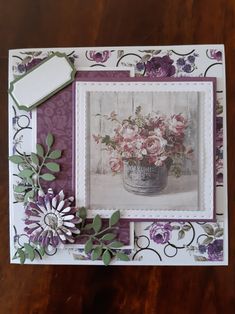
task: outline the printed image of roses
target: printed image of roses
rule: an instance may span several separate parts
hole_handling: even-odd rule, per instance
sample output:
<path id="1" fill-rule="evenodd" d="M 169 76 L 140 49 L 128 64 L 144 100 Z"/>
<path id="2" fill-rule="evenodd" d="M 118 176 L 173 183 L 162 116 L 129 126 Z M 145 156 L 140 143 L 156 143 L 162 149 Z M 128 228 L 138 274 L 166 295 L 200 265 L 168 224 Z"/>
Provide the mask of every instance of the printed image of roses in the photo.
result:
<path id="1" fill-rule="evenodd" d="M 172 231 L 173 229 L 170 223 L 158 222 L 151 224 L 150 233 L 150 239 L 154 241 L 155 243 L 160 244 L 164 244 L 168 242 L 171 239 L 172 235 Z"/>
<path id="2" fill-rule="evenodd" d="M 182 113 L 167 115 L 153 112 L 143 116 L 141 106 L 138 106 L 134 115 L 120 121 L 117 114 L 113 111 L 108 115 L 102 116 L 97 113 L 97 117 L 111 121 L 113 124 L 113 130 L 112 134 L 92 134 L 93 138 L 98 145 L 100 142 L 109 155 L 109 165 L 112 172 L 117 173 L 122 171 L 124 162 L 128 162 L 130 165 L 153 166 L 161 166 L 167 163 L 172 165 L 177 164 L 177 171 L 173 174 L 177 177 L 181 175 L 179 169 L 180 165 L 179 161 L 184 158 L 192 158 L 193 154 L 193 148 L 185 146 L 185 137 L 186 131 L 189 125 L 189 121 L 186 116 Z"/>

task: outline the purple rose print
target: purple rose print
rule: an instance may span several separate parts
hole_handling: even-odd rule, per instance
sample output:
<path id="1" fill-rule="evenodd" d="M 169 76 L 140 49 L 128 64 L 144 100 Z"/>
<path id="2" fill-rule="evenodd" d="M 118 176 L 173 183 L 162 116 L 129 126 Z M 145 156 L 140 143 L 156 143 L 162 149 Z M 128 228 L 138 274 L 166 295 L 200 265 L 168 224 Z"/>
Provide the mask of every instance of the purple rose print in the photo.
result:
<path id="1" fill-rule="evenodd" d="M 217 61 L 222 61 L 222 52 L 215 49 L 210 49 L 208 55 L 209 58 L 212 59 L 216 60 Z"/>
<path id="2" fill-rule="evenodd" d="M 158 244 L 164 244 L 168 242 L 171 239 L 172 227 L 170 223 L 156 222 L 157 223 L 153 223 L 150 229 L 150 239 L 157 243 Z"/>
<path id="3" fill-rule="evenodd" d="M 223 259 L 223 240 L 221 239 L 217 239 L 208 245 L 207 249 L 208 257 L 210 261 L 222 261 Z"/>
<path id="4" fill-rule="evenodd" d="M 28 64 L 27 62 L 26 69 L 28 71 L 30 70 L 42 62 L 45 58 L 41 59 L 42 58 L 36 58 L 32 59 Z"/>
<path id="5" fill-rule="evenodd" d="M 150 77 L 169 77 L 174 75 L 175 73 L 175 67 L 173 64 L 174 61 L 167 55 L 166 55 L 162 57 L 152 57 L 146 64 L 146 75 Z"/>
<path id="6" fill-rule="evenodd" d="M 105 51 L 88 51 L 86 54 L 87 59 L 91 61 L 94 61 L 98 63 L 103 63 L 107 61 L 111 55 L 111 52 L 107 50 L 103 50 Z"/>

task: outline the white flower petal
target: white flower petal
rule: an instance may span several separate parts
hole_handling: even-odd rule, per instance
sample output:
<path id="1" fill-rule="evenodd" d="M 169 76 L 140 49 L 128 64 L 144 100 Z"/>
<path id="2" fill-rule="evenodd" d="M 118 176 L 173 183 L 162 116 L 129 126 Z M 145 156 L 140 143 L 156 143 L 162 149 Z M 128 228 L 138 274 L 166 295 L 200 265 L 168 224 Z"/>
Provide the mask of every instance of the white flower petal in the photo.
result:
<path id="1" fill-rule="evenodd" d="M 57 197 L 54 197 L 52 200 L 52 207 L 56 208 L 57 204 Z"/>
<path id="2" fill-rule="evenodd" d="M 62 234 L 58 233 L 59 236 L 62 241 L 66 241 L 66 239 L 65 235 L 61 233 Z"/>
<path id="3" fill-rule="evenodd" d="M 63 200 L 61 201 L 60 202 L 57 208 L 57 211 L 61 211 L 63 208 L 65 202 Z"/>
<path id="4" fill-rule="evenodd" d="M 62 189 L 59 193 L 60 201 L 64 200 L 65 195 L 64 194 L 63 190 Z"/>
<path id="5" fill-rule="evenodd" d="M 38 223 L 31 223 L 33 224 L 29 224 L 28 227 L 31 229 L 38 227 L 39 227 Z"/>
<path id="6" fill-rule="evenodd" d="M 37 204 L 37 205 L 44 214 L 45 212 L 46 214 L 47 210 L 43 205 Z"/>
<path id="7" fill-rule="evenodd" d="M 73 239 L 69 238 L 67 239 L 70 243 L 74 243 L 76 241 Z"/>
<path id="8" fill-rule="evenodd" d="M 71 209 L 71 207 L 67 207 L 65 208 L 60 212 L 62 213 L 66 213 L 70 211 Z"/>
<path id="9" fill-rule="evenodd" d="M 47 200 L 45 203 L 47 210 L 47 211 L 51 211 L 51 204 L 50 200 Z"/>
<path id="10" fill-rule="evenodd" d="M 60 229 L 61 230 L 67 235 L 70 236 L 72 235 L 72 232 L 70 230 L 63 226 L 61 226 Z"/>
<path id="11" fill-rule="evenodd" d="M 74 228 L 75 226 L 75 224 L 70 222 L 64 222 L 63 225 L 67 227 Z"/>
<path id="12" fill-rule="evenodd" d="M 74 200 L 74 196 L 73 198 L 72 196 L 67 199 L 72 203 Z"/>
<path id="13" fill-rule="evenodd" d="M 63 217 L 63 221 L 66 221 L 74 219 L 74 215 L 68 215 Z"/>

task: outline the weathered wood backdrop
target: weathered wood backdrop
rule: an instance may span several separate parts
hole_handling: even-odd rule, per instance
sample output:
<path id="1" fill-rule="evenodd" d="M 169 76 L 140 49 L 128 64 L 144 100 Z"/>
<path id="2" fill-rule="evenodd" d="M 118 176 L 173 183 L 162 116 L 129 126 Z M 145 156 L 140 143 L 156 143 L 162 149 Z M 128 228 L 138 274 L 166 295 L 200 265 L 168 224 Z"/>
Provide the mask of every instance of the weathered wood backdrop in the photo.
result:
<path id="1" fill-rule="evenodd" d="M 177 313 L 206 314 L 233 314 L 235 307 L 235 196 L 235 156 L 234 133 L 235 109 L 235 0 L 87 0 L 11 0 L 7 1 L 1 0 L 0 5 L 0 130 L 0 248 L 0 314 L 56 314 L 60 313 L 99 314 L 115 313 L 130 314 L 173 314 Z M 229 192 L 229 240 L 230 255 L 228 267 L 124 267 L 32 266 L 9 265 L 8 208 L 7 127 L 7 81 L 8 49 L 17 48 L 74 46 L 135 45 L 207 44 L 224 43 L 226 51 L 227 75 L 228 130 L 229 176 L 228 180 Z"/>
<path id="2" fill-rule="evenodd" d="M 119 123 L 109 120 L 105 117 L 110 116 L 111 111 L 117 113 L 117 119 L 121 122 L 130 116 L 134 118 L 137 106 L 141 106 L 141 113 L 145 116 L 152 113 L 158 113 L 169 117 L 174 114 L 182 113 L 189 120 L 189 128 L 186 130 L 185 145 L 193 147 L 195 158 L 193 164 L 189 160 L 184 162 L 184 166 L 183 173 L 189 173 L 196 172 L 195 166 L 197 159 L 197 144 L 199 125 L 199 106 L 203 106 L 204 97 L 203 93 L 193 92 L 108 92 L 90 92 L 87 104 L 89 117 L 87 117 L 90 131 L 90 156 L 91 160 L 90 163 L 91 173 L 111 173 L 109 162 L 110 153 L 105 150 L 104 151 L 105 145 L 101 143 L 97 144 L 94 139 L 92 134 L 106 136 L 104 135 L 114 136 L 114 129 L 121 126 Z"/>

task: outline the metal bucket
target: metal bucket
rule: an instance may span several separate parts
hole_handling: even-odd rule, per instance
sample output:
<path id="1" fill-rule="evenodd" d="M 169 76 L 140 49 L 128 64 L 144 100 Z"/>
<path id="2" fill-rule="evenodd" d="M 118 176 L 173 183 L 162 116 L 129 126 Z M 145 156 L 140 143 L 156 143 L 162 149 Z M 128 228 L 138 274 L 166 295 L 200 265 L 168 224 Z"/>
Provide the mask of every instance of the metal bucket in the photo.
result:
<path id="1" fill-rule="evenodd" d="M 164 164 L 161 166 L 156 166 L 154 165 L 150 166 L 140 165 L 142 164 L 135 165 L 131 165 L 125 160 L 123 171 L 123 183 L 124 187 L 127 191 L 135 194 L 144 195 L 152 195 L 157 194 L 165 188 L 167 184 L 168 174 L 168 167 Z"/>

